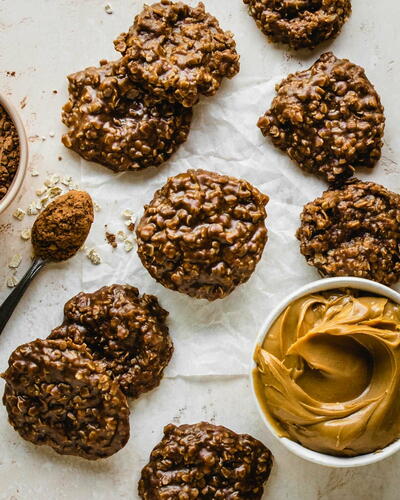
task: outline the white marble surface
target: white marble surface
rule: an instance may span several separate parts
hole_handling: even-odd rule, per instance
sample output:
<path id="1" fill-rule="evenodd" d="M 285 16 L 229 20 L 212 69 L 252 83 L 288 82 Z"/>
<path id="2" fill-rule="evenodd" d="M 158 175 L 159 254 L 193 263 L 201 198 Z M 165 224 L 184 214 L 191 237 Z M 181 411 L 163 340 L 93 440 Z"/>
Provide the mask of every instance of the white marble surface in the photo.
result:
<path id="1" fill-rule="evenodd" d="M 241 73 L 226 84 L 215 98 L 205 99 L 197 106 L 189 140 L 168 163 L 159 169 L 137 174 L 113 175 L 100 167 L 83 161 L 62 146 L 60 138 L 64 129 L 60 121 L 60 110 L 67 96 L 65 75 L 97 62 L 100 58 L 116 58 L 112 43 L 113 38 L 126 29 L 143 2 L 138 0 L 110 0 L 114 13 L 106 14 L 103 0 L 0 0 L 0 89 L 19 107 L 26 102 L 20 112 L 30 137 L 30 167 L 41 172 L 39 177 L 27 177 L 21 196 L 0 219 L 0 301 L 10 292 L 5 286 L 10 257 L 19 251 L 24 258 L 18 272 L 19 278 L 30 262 L 30 245 L 21 241 L 20 231 L 33 223 L 31 216 L 18 223 L 11 215 L 18 206 L 26 208 L 49 172 L 70 175 L 100 203 L 102 210 L 98 213 L 88 244 L 97 247 L 105 262 L 96 268 L 81 254 L 68 263 L 50 267 L 41 274 L 24 298 L 0 339 L 0 370 L 6 369 L 8 356 L 17 345 L 48 334 L 61 320 L 63 303 L 77 292 L 113 282 L 129 282 L 144 291 L 157 294 L 163 306 L 171 312 L 170 327 L 176 346 L 174 358 L 160 387 L 131 405 L 132 436 L 126 447 L 112 458 L 96 463 L 56 455 L 52 450 L 36 447 L 23 441 L 8 424 L 4 408 L 0 406 L 0 500 L 35 500 L 138 499 L 136 489 L 139 472 L 168 422 L 189 423 L 203 419 L 225 425 L 236 431 L 250 433 L 270 447 L 275 456 L 275 465 L 264 498 L 311 500 L 393 500 L 398 498 L 398 474 L 400 455 L 363 469 L 331 470 L 307 463 L 293 456 L 274 440 L 263 426 L 250 395 L 246 373 L 253 341 L 264 317 L 279 300 L 297 287 L 318 277 L 300 255 L 294 235 L 302 205 L 322 192 L 325 183 L 304 174 L 262 137 L 255 124 L 274 96 L 274 84 L 289 72 L 307 67 L 325 50 L 332 49 L 335 53 L 362 65 L 379 92 L 386 109 L 387 120 L 383 158 L 373 172 L 361 172 L 360 177 L 377 181 L 400 192 L 398 169 L 400 142 L 397 132 L 400 103 L 398 97 L 400 35 L 398 27 L 400 4 L 397 0 L 353 0 L 353 14 L 338 39 L 311 52 L 292 55 L 268 43 L 246 13 L 242 0 L 204 0 L 208 10 L 219 18 L 223 27 L 234 32 L 241 57 Z M 270 195 L 268 227 L 270 236 L 264 255 L 253 278 L 224 301 L 210 304 L 193 300 L 157 285 L 140 265 L 135 252 L 127 254 L 121 249 L 114 251 L 104 242 L 104 223 L 114 230 L 122 228 L 121 210 L 130 207 L 137 213 L 168 176 L 185 170 L 190 167 L 200 167 L 244 177 Z"/>

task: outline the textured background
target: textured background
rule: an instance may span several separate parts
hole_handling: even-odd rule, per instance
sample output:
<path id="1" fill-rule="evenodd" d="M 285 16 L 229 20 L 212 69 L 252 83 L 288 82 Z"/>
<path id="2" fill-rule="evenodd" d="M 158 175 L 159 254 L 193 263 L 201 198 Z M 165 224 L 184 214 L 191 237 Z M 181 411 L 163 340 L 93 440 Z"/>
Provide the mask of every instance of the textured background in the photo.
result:
<path id="1" fill-rule="evenodd" d="M 398 56 L 400 4 L 397 0 L 353 0 L 353 14 L 338 39 L 314 50 L 293 55 L 268 43 L 248 15 L 241 0 L 204 0 L 208 10 L 218 17 L 223 27 L 234 32 L 241 58 L 241 72 L 213 98 L 205 99 L 197 106 L 189 140 L 165 166 L 142 173 L 114 175 L 96 164 L 88 164 L 62 146 L 60 139 L 64 129 L 60 121 L 60 108 L 67 98 L 66 74 L 97 63 L 100 58 L 117 58 L 111 40 L 127 28 L 143 1 L 112 0 L 113 15 L 106 14 L 103 0 L 0 0 L 0 89 L 18 106 L 30 139 L 30 167 L 41 172 L 38 178 L 28 174 L 21 196 L 0 219 L 0 301 L 10 292 L 4 284 L 11 271 L 6 264 L 17 251 L 24 257 L 16 276 L 21 277 L 30 262 L 31 245 L 20 240 L 20 231 L 34 222 L 32 216 L 18 222 L 10 215 L 18 207 L 26 209 L 50 172 L 70 175 L 102 205 L 87 244 L 100 252 L 104 264 L 94 267 L 82 253 L 66 264 L 51 266 L 42 273 L 29 290 L 0 339 L 0 370 L 5 370 L 10 352 L 18 345 L 38 337 L 44 337 L 61 322 L 63 302 L 81 290 L 89 291 L 113 282 L 129 282 L 144 292 L 158 294 L 162 305 L 171 312 L 169 325 L 177 350 L 160 387 L 131 405 L 132 438 L 123 450 L 110 459 L 95 463 L 58 456 L 50 450 L 25 443 L 8 424 L 4 407 L 0 406 L 0 499 L 135 499 L 139 472 L 168 422 L 191 423 L 202 419 L 225 425 L 238 432 L 249 432 L 272 449 L 276 460 L 265 498 L 311 500 L 398 499 L 397 481 L 400 455 L 362 469 L 332 470 L 309 464 L 289 454 L 263 427 L 250 393 L 247 375 L 252 343 L 266 315 L 276 303 L 299 286 L 318 278 L 317 273 L 306 265 L 294 237 L 302 205 L 322 193 L 325 183 L 304 174 L 262 137 L 255 124 L 274 96 L 274 85 L 289 73 L 309 66 L 326 49 L 363 66 L 383 99 L 387 119 L 383 157 L 373 172 L 359 172 L 361 178 L 375 180 L 400 193 L 398 120 L 400 105 L 397 94 L 400 69 Z M 127 255 L 121 247 L 114 251 L 104 242 L 104 224 L 114 231 L 124 228 L 120 212 L 129 207 L 137 214 L 165 179 L 189 168 L 203 168 L 244 177 L 272 197 L 267 207 L 270 241 L 252 279 L 225 300 L 209 304 L 167 290 L 155 283 L 141 266 L 134 250 Z"/>

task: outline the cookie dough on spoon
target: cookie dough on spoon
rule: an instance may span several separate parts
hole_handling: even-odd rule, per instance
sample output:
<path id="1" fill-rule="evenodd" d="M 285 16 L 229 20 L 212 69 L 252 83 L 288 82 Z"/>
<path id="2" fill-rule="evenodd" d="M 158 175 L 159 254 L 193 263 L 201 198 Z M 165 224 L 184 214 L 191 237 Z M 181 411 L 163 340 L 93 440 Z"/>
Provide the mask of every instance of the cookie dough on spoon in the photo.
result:
<path id="1" fill-rule="evenodd" d="M 35 258 L 31 267 L 14 290 L 0 307 L 0 333 L 2 332 L 14 310 L 29 284 L 35 276 L 47 263 L 64 261 L 74 256 L 84 243 L 90 230 L 94 217 L 93 203 L 89 193 L 74 190 L 56 198 L 53 202 L 49 204 L 37 218 L 32 229 L 32 241 Z"/>

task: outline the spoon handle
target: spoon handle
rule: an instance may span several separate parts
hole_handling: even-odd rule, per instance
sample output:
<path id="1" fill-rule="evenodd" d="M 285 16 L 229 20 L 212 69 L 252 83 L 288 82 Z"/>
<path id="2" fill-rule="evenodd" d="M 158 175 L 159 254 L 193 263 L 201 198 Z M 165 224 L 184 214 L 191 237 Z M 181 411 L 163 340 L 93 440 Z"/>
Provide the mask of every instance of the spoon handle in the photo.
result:
<path id="1" fill-rule="evenodd" d="M 1 334 L 13 312 L 22 297 L 28 286 L 33 279 L 36 275 L 44 266 L 47 262 L 44 260 L 39 259 L 35 259 L 32 265 L 14 289 L 0 307 L 0 334 Z"/>

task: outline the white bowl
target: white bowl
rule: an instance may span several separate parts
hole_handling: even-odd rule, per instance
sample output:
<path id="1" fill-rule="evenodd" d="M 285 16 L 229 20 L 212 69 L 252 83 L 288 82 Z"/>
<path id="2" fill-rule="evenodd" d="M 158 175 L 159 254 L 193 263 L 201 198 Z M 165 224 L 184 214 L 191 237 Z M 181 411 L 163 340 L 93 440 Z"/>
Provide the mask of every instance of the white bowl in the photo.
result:
<path id="1" fill-rule="evenodd" d="M 14 178 L 5 196 L 0 201 L 0 214 L 4 211 L 17 196 L 22 186 L 26 173 L 28 161 L 28 144 L 25 129 L 21 119 L 15 107 L 0 93 L 0 103 L 4 108 L 11 118 L 16 128 L 19 137 L 20 151 L 20 161 Z"/>
<path id="2" fill-rule="evenodd" d="M 313 451 L 288 438 L 280 437 L 264 413 L 256 394 L 252 373 L 256 365 L 252 359 L 250 374 L 252 392 L 262 419 L 268 429 L 283 446 L 296 455 L 311 462 L 330 467 L 340 468 L 355 467 L 372 464 L 388 457 L 400 450 L 400 439 L 381 450 L 371 453 L 354 457 L 338 457 Z M 294 301 L 302 297 L 312 293 L 345 287 L 357 289 L 381 295 L 387 297 L 393 301 L 400 304 L 400 295 L 398 292 L 378 283 L 365 279 L 349 277 L 343 277 L 339 278 L 332 278 L 322 279 L 308 284 L 302 287 L 287 297 L 269 314 L 258 335 L 255 346 L 262 344 L 272 325 L 281 313 Z"/>

